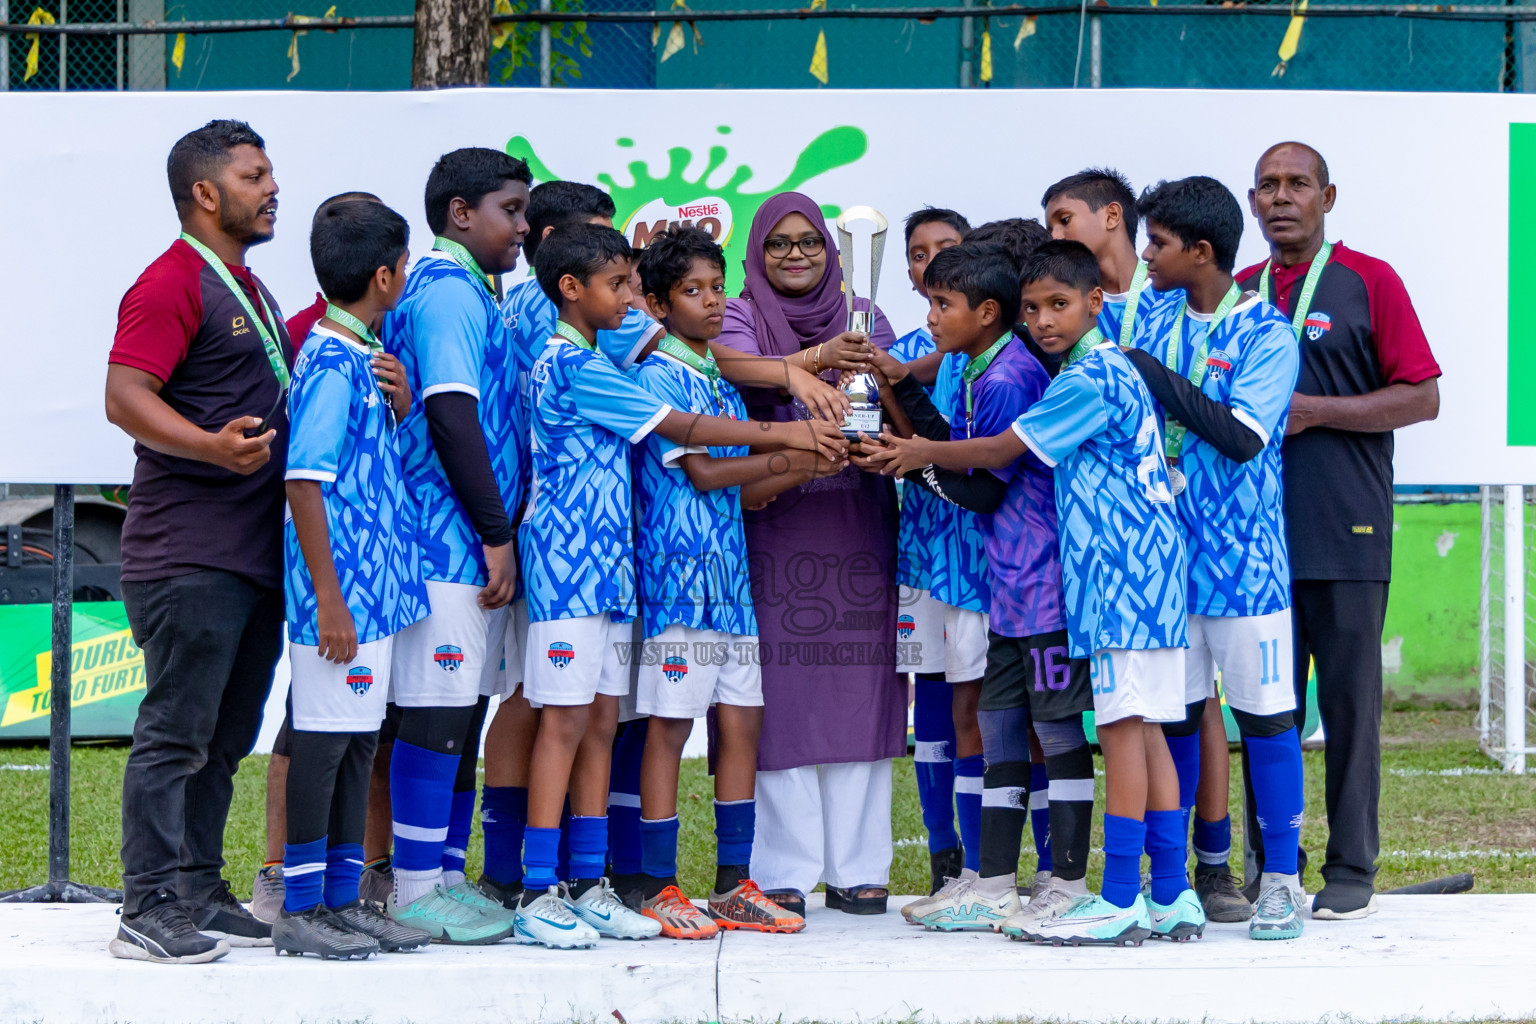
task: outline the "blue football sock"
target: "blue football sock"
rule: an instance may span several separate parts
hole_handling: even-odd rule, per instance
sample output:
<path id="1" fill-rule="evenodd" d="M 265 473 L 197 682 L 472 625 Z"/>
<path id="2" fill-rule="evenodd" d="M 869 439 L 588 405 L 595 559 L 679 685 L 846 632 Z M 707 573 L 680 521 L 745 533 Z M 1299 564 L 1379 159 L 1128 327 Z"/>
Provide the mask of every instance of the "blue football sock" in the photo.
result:
<path id="1" fill-rule="evenodd" d="M 570 879 L 590 880 L 602 878 L 606 872 L 608 820 L 606 816 L 571 816 L 569 830 L 570 858 Z"/>
<path id="2" fill-rule="evenodd" d="M 1258 821 L 1263 839 L 1264 862 L 1262 868 L 1265 873 L 1293 874 L 1297 872 L 1299 835 L 1304 806 L 1302 759 L 1297 731 L 1293 728 L 1279 735 L 1267 737 L 1245 737 Z"/>
<path id="3" fill-rule="evenodd" d="M 449 824 L 441 861 L 445 873 L 456 872 L 457 876 L 450 884 L 457 884 L 464 874 L 466 855 L 472 829 L 476 792 L 472 789 L 465 791 L 455 791 L 452 795 Z"/>
<path id="4" fill-rule="evenodd" d="M 283 861 L 284 895 L 284 909 L 291 914 L 301 913 L 321 904 L 327 863 L 327 839 L 322 837 L 312 842 L 301 844 L 285 844 Z"/>
<path id="5" fill-rule="evenodd" d="M 452 789 L 459 762 L 459 755 L 434 752 L 398 739 L 394 745 L 390 769 L 391 801 L 394 837 L 393 865 L 397 901 L 407 905 L 430 889 L 440 877 L 443 853 L 452 807 Z"/>
<path id="6" fill-rule="evenodd" d="M 1231 823 L 1230 816 L 1225 816 L 1218 822 L 1208 822 L 1195 814 L 1193 826 L 1193 847 L 1198 865 L 1213 867 L 1227 867 L 1230 859 L 1231 849 Z"/>
<path id="7" fill-rule="evenodd" d="M 1045 764 L 1031 764 L 1030 776 L 1029 812 L 1037 860 L 1037 872 L 1048 872 L 1054 868 L 1050 845 L 1049 780 Z"/>
<path id="8" fill-rule="evenodd" d="M 1184 826 L 1187 832 L 1195 803 L 1200 773 L 1200 738 L 1198 732 L 1187 736 L 1164 736 L 1177 773 L 1179 793 L 1179 804 L 1184 820 Z"/>
<path id="9" fill-rule="evenodd" d="M 959 848 L 960 838 L 955 827 L 954 773 L 953 755 L 956 744 L 952 713 L 952 687 L 940 676 L 917 675 L 915 686 L 914 711 L 914 761 L 919 800 L 930 853 Z"/>
<path id="10" fill-rule="evenodd" d="M 650 820 L 641 818 L 640 823 L 642 870 L 646 875 L 659 879 L 668 879 L 676 876 L 679 826 L 679 818 L 675 815 L 665 819 Z"/>
<path id="11" fill-rule="evenodd" d="M 523 787 L 497 787 L 485 786 L 482 791 L 481 810 L 485 857 L 484 873 L 492 879 L 503 884 L 513 883 L 522 877 L 521 859 L 528 804 L 528 790 Z"/>
<path id="12" fill-rule="evenodd" d="M 985 764 L 982 754 L 958 758 L 955 762 L 955 802 L 965 868 L 974 871 L 979 870 L 981 839 L 981 806 Z"/>
<path id="13" fill-rule="evenodd" d="M 1104 817 L 1104 838 L 1105 864 L 1101 892 L 1105 901 L 1123 909 L 1133 905 L 1140 892 L 1140 860 L 1147 833 L 1147 827 L 1143 821 L 1107 814 Z"/>
<path id="14" fill-rule="evenodd" d="M 523 882 L 525 889 L 541 893 L 559 882 L 556 870 L 558 862 L 558 847 L 561 841 L 562 830 L 528 826 L 525 831 L 523 857 L 524 869 Z"/>
<path id="15" fill-rule="evenodd" d="M 717 839 L 717 865 L 746 867 L 750 864 L 755 833 L 755 799 L 726 802 L 715 801 L 715 831 Z"/>
<path id="16" fill-rule="evenodd" d="M 639 719 L 626 724 L 616 744 L 610 770 L 610 789 L 608 803 L 608 843 L 610 861 L 615 875 L 633 875 L 641 872 L 640 822 L 640 768 L 647 730 L 647 719 Z"/>
<path id="17" fill-rule="evenodd" d="M 1152 888 L 1151 899 L 1161 905 L 1171 905 L 1188 886 L 1186 866 L 1187 855 L 1183 812 L 1176 810 L 1147 811 L 1145 820 L 1146 830 L 1145 846 L 1149 856 Z"/>
<path id="18" fill-rule="evenodd" d="M 359 898 L 359 880 L 364 864 L 361 844 L 339 844 L 330 847 L 327 851 L 326 869 L 324 873 L 324 901 L 328 907 L 341 907 L 356 902 Z"/>
<path id="19" fill-rule="evenodd" d="M 565 880 L 574 877 L 571 872 L 570 835 L 570 817 L 569 800 L 567 800 L 561 816 L 560 832 L 557 850 L 557 869 L 559 878 Z"/>

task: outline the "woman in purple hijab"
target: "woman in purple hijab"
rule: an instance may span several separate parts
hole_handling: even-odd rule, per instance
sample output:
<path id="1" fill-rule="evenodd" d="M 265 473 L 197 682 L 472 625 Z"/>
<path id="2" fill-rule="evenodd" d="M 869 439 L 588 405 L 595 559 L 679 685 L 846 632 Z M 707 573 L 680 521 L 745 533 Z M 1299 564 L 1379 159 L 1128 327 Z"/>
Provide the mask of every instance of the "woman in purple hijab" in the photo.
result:
<path id="1" fill-rule="evenodd" d="M 752 878 L 786 908 L 824 880 L 828 905 L 853 913 L 884 913 L 891 860 L 891 758 L 905 754 L 906 693 L 895 672 L 894 649 L 897 592 L 895 578 L 896 498 L 892 480 L 850 467 L 787 492 L 760 510 L 744 514 L 763 661 L 764 719 L 759 757 L 757 830 L 751 867 Z M 884 316 L 875 308 L 871 336 L 848 332 L 843 277 L 826 222 L 816 202 L 797 192 L 769 198 L 754 218 L 748 243 L 742 297 L 728 301 L 721 342 L 746 353 L 785 358 L 834 382 L 839 371 L 867 368 L 871 344 L 887 349 L 896 338 Z M 779 391 L 743 390 L 750 416 L 758 421 L 807 418 L 805 407 Z"/>

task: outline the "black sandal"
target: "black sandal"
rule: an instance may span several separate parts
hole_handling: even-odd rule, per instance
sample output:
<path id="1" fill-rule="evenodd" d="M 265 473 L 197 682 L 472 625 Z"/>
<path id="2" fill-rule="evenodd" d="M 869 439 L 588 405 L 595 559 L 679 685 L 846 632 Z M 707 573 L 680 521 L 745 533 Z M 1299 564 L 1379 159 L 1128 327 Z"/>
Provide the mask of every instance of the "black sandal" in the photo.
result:
<path id="1" fill-rule="evenodd" d="M 825 906 L 829 909 L 835 909 L 853 915 L 881 915 L 886 913 L 889 894 L 886 886 L 878 885 L 861 885 L 845 888 L 835 887 L 827 885 L 825 896 Z"/>
<path id="2" fill-rule="evenodd" d="M 806 912 L 806 896 L 798 890 L 787 889 L 763 892 L 766 896 L 784 910 L 798 914 L 804 919 Z"/>

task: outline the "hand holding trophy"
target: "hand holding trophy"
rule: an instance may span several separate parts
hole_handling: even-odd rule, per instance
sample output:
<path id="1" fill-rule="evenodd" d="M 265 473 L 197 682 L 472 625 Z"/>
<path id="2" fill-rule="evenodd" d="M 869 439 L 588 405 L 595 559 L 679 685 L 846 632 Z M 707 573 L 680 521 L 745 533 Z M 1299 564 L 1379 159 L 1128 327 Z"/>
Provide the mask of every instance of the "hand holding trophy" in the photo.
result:
<path id="1" fill-rule="evenodd" d="M 888 222 L 882 214 L 869 206 L 857 206 L 844 211 L 836 220 L 849 330 L 863 335 L 866 341 L 873 325 L 873 312 L 883 258 Z M 843 434 L 852 441 L 861 433 L 878 438 L 883 425 L 878 383 L 872 373 L 861 371 L 846 376 L 841 388 L 850 396 L 851 408 L 843 424 Z M 865 220 L 873 225 L 870 242 L 868 303 L 865 309 L 855 310 L 853 239 L 852 224 Z"/>

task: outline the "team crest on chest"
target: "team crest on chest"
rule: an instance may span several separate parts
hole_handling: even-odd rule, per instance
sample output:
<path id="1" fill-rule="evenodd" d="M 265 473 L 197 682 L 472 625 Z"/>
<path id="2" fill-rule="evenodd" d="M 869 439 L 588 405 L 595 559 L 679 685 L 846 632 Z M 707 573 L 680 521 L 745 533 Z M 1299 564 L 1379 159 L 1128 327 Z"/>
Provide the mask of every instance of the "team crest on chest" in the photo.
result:
<path id="1" fill-rule="evenodd" d="M 374 677 L 371 669 L 366 667 L 355 667 L 348 671 L 346 679 L 348 685 L 354 694 L 362 697 L 372 688 Z"/>
<path id="2" fill-rule="evenodd" d="M 909 640 L 912 636 L 915 630 L 916 625 L 914 616 L 910 614 L 902 614 L 898 616 L 897 625 L 897 633 L 900 640 Z"/>
<path id="3" fill-rule="evenodd" d="M 547 656 L 552 665 L 559 669 L 565 669 L 574 659 L 574 647 L 569 643 L 559 641 L 550 643 Z"/>
<path id="4" fill-rule="evenodd" d="M 663 674 L 669 682 L 678 683 L 687 675 L 688 668 L 686 659 L 678 656 L 670 656 L 664 659 L 662 666 Z"/>
<path id="5" fill-rule="evenodd" d="M 1310 312 L 1303 323 L 1303 330 L 1309 340 L 1317 341 L 1331 329 L 1331 318 L 1329 314 L 1322 312 Z"/>
<path id="6" fill-rule="evenodd" d="M 1224 373 L 1231 370 L 1231 355 L 1223 351 L 1209 355 L 1207 365 L 1207 372 L 1211 379 L 1219 380 Z"/>
<path id="7" fill-rule="evenodd" d="M 433 658 L 438 667 L 447 672 L 456 672 L 461 666 L 464 659 L 463 653 L 460 647 L 452 645 L 444 645 L 436 648 Z"/>

